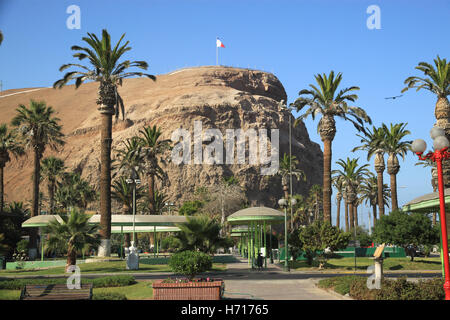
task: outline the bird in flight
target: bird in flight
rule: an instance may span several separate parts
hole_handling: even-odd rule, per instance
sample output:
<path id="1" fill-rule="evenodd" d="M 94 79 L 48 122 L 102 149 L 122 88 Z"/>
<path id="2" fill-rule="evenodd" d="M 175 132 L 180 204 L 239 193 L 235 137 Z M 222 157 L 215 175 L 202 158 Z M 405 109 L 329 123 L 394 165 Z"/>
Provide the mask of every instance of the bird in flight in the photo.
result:
<path id="1" fill-rule="evenodd" d="M 399 97 L 402 97 L 404 95 L 398 95 L 400 96 L 387 97 L 384 99 L 395 99 Z"/>

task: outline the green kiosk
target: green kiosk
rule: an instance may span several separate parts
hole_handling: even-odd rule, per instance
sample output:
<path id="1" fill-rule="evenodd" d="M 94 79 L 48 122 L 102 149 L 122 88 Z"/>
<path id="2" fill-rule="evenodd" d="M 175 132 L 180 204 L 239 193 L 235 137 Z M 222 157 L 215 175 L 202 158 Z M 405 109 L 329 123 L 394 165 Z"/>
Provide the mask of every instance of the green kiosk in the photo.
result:
<path id="1" fill-rule="evenodd" d="M 241 230 L 239 234 L 241 238 L 241 241 L 247 241 L 241 246 L 247 248 L 248 256 L 247 254 L 249 268 L 254 268 L 257 255 L 261 252 L 264 257 L 264 266 L 267 267 L 267 241 L 266 237 L 268 226 L 270 229 L 270 234 L 272 229 L 272 225 L 283 223 L 285 216 L 281 211 L 266 207 L 252 207 L 250 208 L 242 209 L 228 216 L 227 221 L 232 225 L 239 226 L 236 230 L 235 234 L 237 234 L 237 230 Z M 246 226 L 246 233 L 242 232 L 242 231 Z M 269 242 L 270 249 L 272 247 Z"/>

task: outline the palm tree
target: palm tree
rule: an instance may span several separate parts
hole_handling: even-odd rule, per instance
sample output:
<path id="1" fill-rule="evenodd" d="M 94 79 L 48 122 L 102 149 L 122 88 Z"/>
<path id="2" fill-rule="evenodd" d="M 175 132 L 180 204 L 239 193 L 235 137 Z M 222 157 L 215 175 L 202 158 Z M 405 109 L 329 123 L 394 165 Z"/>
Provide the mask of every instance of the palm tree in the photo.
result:
<path id="1" fill-rule="evenodd" d="M 129 138 L 122 142 L 123 148 L 116 151 L 117 158 L 119 162 L 118 168 L 119 172 L 121 169 L 125 175 L 130 175 L 134 172 L 138 174 L 144 171 L 145 167 L 143 149 L 140 137 L 134 136 Z"/>
<path id="2" fill-rule="evenodd" d="M 56 183 L 58 178 L 61 177 L 65 169 L 64 160 L 51 156 L 50 157 L 44 158 L 41 163 L 43 177 L 47 180 L 48 184 L 49 206 L 49 214 L 54 215 L 54 197 L 56 189 Z"/>
<path id="3" fill-rule="evenodd" d="M 320 219 L 319 218 L 322 212 L 323 214 L 323 197 L 322 199 L 323 193 L 322 188 L 320 185 L 314 184 L 310 189 L 307 201 L 308 201 L 310 209 L 312 209 L 314 213 L 314 220 Z"/>
<path id="4" fill-rule="evenodd" d="M 337 191 L 336 196 L 337 211 L 336 222 L 336 227 L 340 228 L 340 214 L 341 200 L 342 200 L 345 187 L 345 180 L 340 176 L 333 176 L 332 181 L 333 185 Z"/>
<path id="5" fill-rule="evenodd" d="M 384 156 L 384 152 L 382 146 L 385 140 L 385 132 L 382 127 L 377 128 L 373 125 L 373 130 L 368 129 L 364 136 L 356 135 L 361 138 L 360 143 L 361 141 L 362 145 L 357 147 L 352 150 L 353 153 L 357 150 L 363 150 L 367 151 L 367 162 L 375 153 L 375 170 L 377 173 L 377 189 L 379 193 L 377 197 L 380 216 L 384 216 L 384 208 L 385 204 L 383 201 L 382 191 L 384 183 L 383 182 L 383 173 L 385 169 Z"/>
<path id="6" fill-rule="evenodd" d="M 447 98 L 450 93 L 450 61 L 448 62 L 438 56 L 434 61 L 434 66 L 426 62 L 420 62 L 415 68 L 423 73 L 425 77 L 411 76 L 404 80 L 406 86 L 402 91 L 402 93 L 412 88 L 416 88 L 416 91 L 423 89 L 430 91 L 438 97 L 435 106 L 435 111 L 436 125 L 445 130 L 447 138 L 450 138 L 450 104 L 448 98 Z M 450 188 L 450 164 L 444 162 L 443 164 L 444 184 L 446 188 Z"/>
<path id="7" fill-rule="evenodd" d="M 412 141 L 401 141 L 406 135 L 410 134 L 410 131 L 405 129 L 407 123 L 399 123 L 394 125 L 391 123 L 389 129 L 383 122 L 382 128 L 384 132 L 385 138 L 381 145 L 383 149 L 389 156 L 387 163 L 387 171 L 390 176 L 391 199 L 393 211 L 398 209 L 397 192 L 397 183 L 396 176 L 399 171 L 400 167 L 397 155 L 400 155 L 404 161 L 407 151 L 411 149 L 411 145 Z"/>
<path id="8" fill-rule="evenodd" d="M 302 120 L 311 115 L 313 120 L 317 114 L 321 114 L 321 118 L 318 125 L 318 131 L 324 144 L 323 183 L 324 219 L 331 224 L 331 174 L 332 152 L 332 142 L 336 133 L 335 116 L 350 121 L 358 131 L 364 131 L 363 123 L 367 122 L 371 125 L 371 119 L 362 108 L 348 106 L 347 101 L 353 102 L 359 97 L 352 92 L 360 89 L 354 86 L 337 91 L 342 79 L 342 74 L 338 73 L 336 78 L 332 70 L 328 77 L 324 74 L 314 76 L 319 88 L 310 83 L 312 90 L 304 89 L 299 92 L 300 97 L 293 103 L 298 112 L 306 106 L 310 108 L 294 122 L 294 126 Z M 307 97 L 301 97 L 304 95 L 310 95 Z"/>
<path id="9" fill-rule="evenodd" d="M 94 188 L 90 185 L 88 181 L 84 180 L 78 173 L 72 172 L 66 173 L 63 174 L 62 182 L 58 182 L 58 186 L 56 190 L 55 197 L 56 202 L 62 207 L 67 208 L 72 207 L 76 207 L 86 209 L 89 203 L 97 199 L 97 194 Z"/>
<path id="10" fill-rule="evenodd" d="M 280 160 L 278 173 L 282 178 L 282 183 L 284 194 L 285 200 L 290 198 L 288 190 L 289 190 L 288 186 L 289 178 L 291 175 L 296 177 L 299 181 L 300 179 L 306 182 L 306 176 L 304 172 L 300 169 L 298 169 L 299 161 L 294 155 L 290 156 L 288 154 L 284 153 L 282 158 Z M 293 230 L 293 211 L 289 200 L 289 204 L 291 208 L 290 212 L 291 214 L 290 221 L 291 219 L 291 230 Z"/>
<path id="11" fill-rule="evenodd" d="M 290 230 L 295 230 L 299 228 L 299 226 L 303 225 L 304 226 L 308 224 L 308 218 L 309 220 L 308 213 L 308 203 L 305 198 L 301 195 L 297 194 L 292 196 L 294 197 L 292 198 L 296 199 L 296 203 L 293 207 L 294 214 L 293 217 L 293 226 Z"/>
<path id="12" fill-rule="evenodd" d="M 149 206 L 150 214 L 156 214 L 154 198 L 155 186 L 155 182 L 156 178 L 162 179 L 166 175 L 158 163 L 164 160 L 160 157 L 165 151 L 170 149 L 170 140 L 161 140 L 162 131 L 155 126 L 151 127 L 144 127 L 140 132 L 140 141 L 142 148 L 143 156 L 146 161 L 146 169 L 148 177 L 148 184 L 150 201 Z"/>
<path id="13" fill-rule="evenodd" d="M 361 185 L 360 192 L 360 199 L 371 206 L 373 211 L 373 224 L 374 226 L 377 218 L 377 212 L 376 208 L 377 204 L 377 198 L 378 188 L 377 183 L 378 185 L 377 177 L 375 177 L 371 172 L 366 179 L 364 179 Z"/>
<path id="14" fill-rule="evenodd" d="M 340 159 L 336 162 L 343 170 L 333 170 L 333 174 L 338 174 L 336 175 L 341 176 L 345 183 L 346 190 L 346 194 L 348 206 L 348 210 L 350 219 L 350 228 L 353 228 L 355 225 L 354 212 L 355 214 L 354 206 L 356 205 L 357 197 L 357 189 L 359 185 L 367 173 L 368 171 L 368 164 L 358 166 L 358 162 L 359 158 L 353 159 L 347 158 L 346 161 Z"/>
<path id="15" fill-rule="evenodd" d="M 67 251 L 67 258 L 66 271 L 70 265 L 76 265 L 77 254 L 83 250 L 87 245 L 96 246 L 100 243 L 98 235 L 98 225 L 92 225 L 88 223 L 90 216 L 83 213 L 76 209 L 72 209 L 69 216 L 61 215 L 63 222 L 61 223 L 55 219 L 50 222 L 47 229 L 47 234 L 49 234 L 49 239 L 47 245 L 47 250 L 54 251 Z"/>
<path id="16" fill-rule="evenodd" d="M 71 49 L 77 52 L 72 56 L 80 60 L 89 59 L 90 67 L 78 64 L 66 64 L 60 67 L 60 71 L 73 67 L 78 68 L 78 71 L 67 72 L 63 78 L 55 82 L 53 86 L 56 88 L 61 88 L 67 84 L 70 80 L 75 80 L 75 87 L 78 88 L 85 80 L 91 80 L 99 82 L 99 88 L 97 102 L 101 116 L 101 162 L 100 195 L 101 233 L 102 243 L 99 249 L 99 256 L 110 256 L 111 220 L 111 154 L 112 132 L 112 115 L 115 114 L 117 118 L 119 107 L 123 109 L 117 88 L 122 85 L 123 78 L 138 76 L 144 76 L 156 81 L 155 76 L 146 73 L 129 71 L 129 68 L 135 67 L 140 69 L 147 70 L 148 64 L 144 61 L 132 61 L 126 60 L 119 63 L 121 56 L 132 48 L 128 46 L 129 41 L 122 45 L 121 42 L 125 35 L 124 33 L 115 46 L 111 47 L 111 38 L 106 29 L 103 29 L 101 41 L 95 34 L 87 33 L 88 37 L 81 38 L 88 44 L 88 47 L 72 46 Z"/>
<path id="17" fill-rule="evenodd" d="M 10 161 L 10 153 L 16 157 L 24 154 L 24 149 L 19 143 L 17 135 L 15 131 L 8 131 L 7 124 L 1 124 L 0 127 L 0 213 L 2 213 L 4 208 L 4 170 L 6 163 Z"/>
<path id="18" fill-rule="evenodd" d="M 16 109 L 18 114 L 12 119 L 12 123 L 18 130 L 24 143 L 25 148 L 33 150 L 34 155 L 33 166 L 34 164 L 33 183 L 32 210 L 31 215 L 33 217 L 39 215 L 39 194 L 40 172 L 40 161 L 47 147 L 54 150 L 58 150 L 58 147 L 64 145 L 62 127 L 57 123 L 61 120 L 53 115 L 55 111 L 51 106 L 47 106 L 44 101 L 38 102 L 31 99 L 29 108 L 22 104 Z M 37 244 L 37 234 L 35 229 L 30 232 L 30 248 L 36 248 Z M 29 253 L 33 256 L 35 253 Z"/>
<path id="19" fill-rule="evenodd" d="M 0 29 L 0 46 L 3 41 L 3 37 L 4 39 L 2 31 Z"/>
<path id="20" fill-rule="evenodd" d="M 214 219 L 204 215 L 200 216 L 188 217 L 186 223 L 177 225 L 180 229 L 176 236 L 181 242 L 181 251 L 188 250 L 199 251 L 210 254 L 214 254 L 220 247 L 225 247 L 229 244 L 227 239 L 220 236 L 221 225 Z"/>

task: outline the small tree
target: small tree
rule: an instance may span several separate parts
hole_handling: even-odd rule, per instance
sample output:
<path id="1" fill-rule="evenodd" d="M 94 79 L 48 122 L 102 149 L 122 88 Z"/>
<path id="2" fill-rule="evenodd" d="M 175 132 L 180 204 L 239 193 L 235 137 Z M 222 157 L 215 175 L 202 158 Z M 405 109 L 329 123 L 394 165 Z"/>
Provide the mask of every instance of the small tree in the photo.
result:
<path id="1" fill-rule="evenodd" d="M 192 281 L 196 274 L 204 272 L 210 270 L 212 267 L 212 257 L 202 252 L 192 251 L 185 251 L 173 254 L 169 260 L 169 265 L 173 272 L 182 274 L 190 280 L 188 281 Z"/>
<path id="2" fill-rule="evenodd" d="M 203 207 L 204 203 L 202 201 L 196 200 L 192 200 L 194 201 L 187 201 L 183 203 L 179 210 L 179 214 L 182 215 L 190 216 L 194 215 L 199 212 L 199 210 Z"/>
<path id="3" fill-rule="evenodd" d="M 410 257 L 412 262 L 414 261 L 415 251 L 413 248 L 420 245 L 431 245 L 439 243 L 439 226 L 432 226 L 432 222 L 426 215 L 419 213 L 412 213 L 410 214 L 396 210 L 390 213 L 389 215 L 381 217 L 373 229 L 373 237 L 376 242 L 394 244 L 403 247 L 405 251 Z"/>
<path id="4" fill-rule="evenodd" d="M 300 238 L 300 229 L 295 229 L 290 233 L 288 234 L 288 238 L 289 252 L 292 256 L 294 261 L 300 256 L 302 251 L 303 245 L 303 243 Z"/>
<path id="5" fill-rule="evenodd" d="M 217 249 L 226 247 L 230 245 L 230 239 L 220 236 L 221 225 L 214 220 L 207 216 L 197 216 L 193 217 L 188 217 L 186 223 L 178 225 L 180 229 L 176 236 L 181 241 L 181 246 L 180 250 L 184 251 L 185 250 L 199 251 L 210 254 L 214 254 Z"/>
<path id="6" fill-rule="evenodd" d="M 47 246 L 50 251 L 63 251 L 67 252 L 67 262 L 66 269 L 71 265 L 76 265 L 76 261 L 77 253 L 81 252 L 87 245 L 98 246 L 100 242 L 98 231 L 99 225 L 92 225 L 88 224 L 89 216 L 81 212 L 77 209 L 72 209 L 69 216 L 60 216 L 64 222 L 60 223 L 55 219 L 50 222 L 47 228 L 47 232 L 50 236 Z"/>
<path id="7" fill-rule="evenodd" d="M 350 233 L 341 231 L 339 228 L 331 225 L 328 221 L 316 220 L 315 222 L 301 230 L 300 235 L 299 233 L 300 240 L 303 244 L 303 249 L 309 258 L 307 263 L 311 264 L 312 257 L 319 256 L 319 268 L 325 267 L 328 255 L 332 252 L 346 247 L 351 237 Z"/>

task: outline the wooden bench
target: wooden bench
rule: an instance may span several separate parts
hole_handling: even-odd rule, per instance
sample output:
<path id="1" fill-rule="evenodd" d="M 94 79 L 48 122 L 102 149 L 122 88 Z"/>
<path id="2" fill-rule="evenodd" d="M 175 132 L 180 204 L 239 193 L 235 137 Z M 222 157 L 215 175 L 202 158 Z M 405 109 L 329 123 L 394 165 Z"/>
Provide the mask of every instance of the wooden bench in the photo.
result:
<path id="1" fill-rule="evenodd" d="M 82 284 L 80 289 L 68 289 L 66 284 L 33 285 L 27 285 L 21 290 L 20 300 L 92 300 L 92 282 L 87 284 Z"/>

